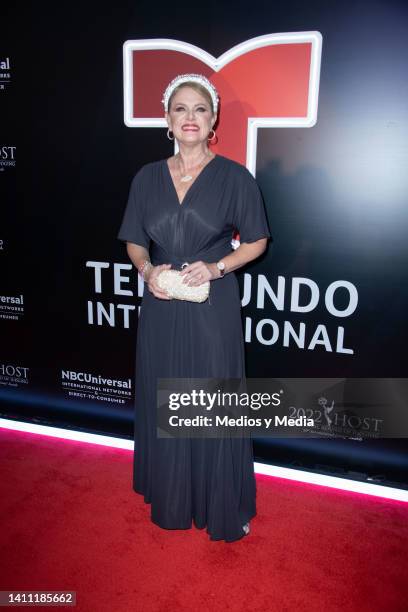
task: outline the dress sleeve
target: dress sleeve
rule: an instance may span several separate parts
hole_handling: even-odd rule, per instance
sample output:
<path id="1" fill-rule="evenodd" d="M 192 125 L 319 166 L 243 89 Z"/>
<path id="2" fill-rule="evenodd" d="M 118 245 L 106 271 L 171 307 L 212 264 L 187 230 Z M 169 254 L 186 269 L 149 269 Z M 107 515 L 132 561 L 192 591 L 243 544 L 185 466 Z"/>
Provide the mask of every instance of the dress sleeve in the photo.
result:
<path id="1" fill-rule="evenodd" d="M 234 224 L 239 234 L 239 239 L 241 243 L 248 242 L 253 242 L 262 238 L 270 238 L 271 234 L 269 228 L 262 196 L 258 185 L 255 179 L 249 171 L 245 167 L 240 177 L 240 183 L 236 200 Z"/>
<path id="2" fill-rule="evenodd" d="M 128 199 L 117 238 L 122 241 L 129 242 L 142 246 L 148 249 L 150 244 L 150 238 L 146 232 L 144 225 L 144 211 L 146 200 L 143 196 L 143 174 L 141 169 L 134 177 L 131 184 Z"/>

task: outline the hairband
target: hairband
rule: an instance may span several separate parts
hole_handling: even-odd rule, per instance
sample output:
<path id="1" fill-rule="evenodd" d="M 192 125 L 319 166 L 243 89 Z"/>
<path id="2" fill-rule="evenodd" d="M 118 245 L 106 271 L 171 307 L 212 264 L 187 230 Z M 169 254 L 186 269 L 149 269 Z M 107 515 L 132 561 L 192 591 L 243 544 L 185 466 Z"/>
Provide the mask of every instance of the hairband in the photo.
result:
<path id="1" fill-rule="evenodd" d="M 204 76 L 200 74 L 183 74 L 176 77 L 170 82 L 165 91 L 162 101 L 164 105 L 165 111 L 168 112 L 168 102 L 171 95 L 174 89 L 182 83 L 187 82 L 195 82 L 200 84 L 206 88 L 211 95 L 214 113 L 217 113 L 219 97 L 217 91 L 211 82 Z"/>

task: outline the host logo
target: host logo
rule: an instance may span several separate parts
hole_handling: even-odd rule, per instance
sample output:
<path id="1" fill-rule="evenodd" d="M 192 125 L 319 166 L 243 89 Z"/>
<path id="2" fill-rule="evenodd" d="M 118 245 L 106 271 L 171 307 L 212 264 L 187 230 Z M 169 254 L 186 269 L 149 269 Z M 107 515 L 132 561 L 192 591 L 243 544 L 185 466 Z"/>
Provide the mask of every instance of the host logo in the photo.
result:
<path id="1" fill-rule="evenodd" d="M 0 366 L 0 375 L 10 377 L 27 379 L 28 377 L 29 368 L 21 366 L 15 366 L 11 364 L 6 364 L 2 363 Z"/>
<path id="2" fill-rule="evenodd" d="M 16 146 L 3 146 L 1 147 L 0 148 L 0 159 L 3 160 L 15 160 L 15 154 Z"/>

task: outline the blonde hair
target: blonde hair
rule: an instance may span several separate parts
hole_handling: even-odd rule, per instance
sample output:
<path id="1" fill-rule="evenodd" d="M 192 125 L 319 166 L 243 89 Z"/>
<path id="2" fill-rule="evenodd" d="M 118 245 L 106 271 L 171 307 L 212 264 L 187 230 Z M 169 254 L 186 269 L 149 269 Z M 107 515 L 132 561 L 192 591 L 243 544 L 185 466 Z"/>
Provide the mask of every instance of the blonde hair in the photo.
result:
<path id="1" fill-rule="evenodd" d="M 215 114 L 211 95 L 206 87 L 205 87 L 199 83 L 192 81 L 188 81 L 182 83 L 175 88 L 172 93 L 168 101 L 168 112 L 170 112 L 171 104 L 172 99 L 176 92 L 177 92 L 182 88 L 187 86 L 193 89 L 204 96 L 209 104 L 213 114 Z"/>

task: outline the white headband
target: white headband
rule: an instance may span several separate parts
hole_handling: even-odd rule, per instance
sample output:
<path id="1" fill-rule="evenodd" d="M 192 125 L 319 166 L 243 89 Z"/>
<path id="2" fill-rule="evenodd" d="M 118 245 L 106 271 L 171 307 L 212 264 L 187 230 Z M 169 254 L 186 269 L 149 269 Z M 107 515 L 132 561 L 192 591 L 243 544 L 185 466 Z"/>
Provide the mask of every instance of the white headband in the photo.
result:
<path id="1" fill-rule="evenodd" d="M 217 113 L 219 97 L 217 91 L 213 85 L 205 76 L 198 74 L 183 74 L 176 77 L 170 82 L 165 91 L 162 101 L 164 105 L 165 111 L 168 112 L 168 102 L 171 95 L 174 89 L 182 83 L 192 81 L 200 84 L 206 88 L 209 92 L 211 96 L 212 100 L 214 113 Z"/>

